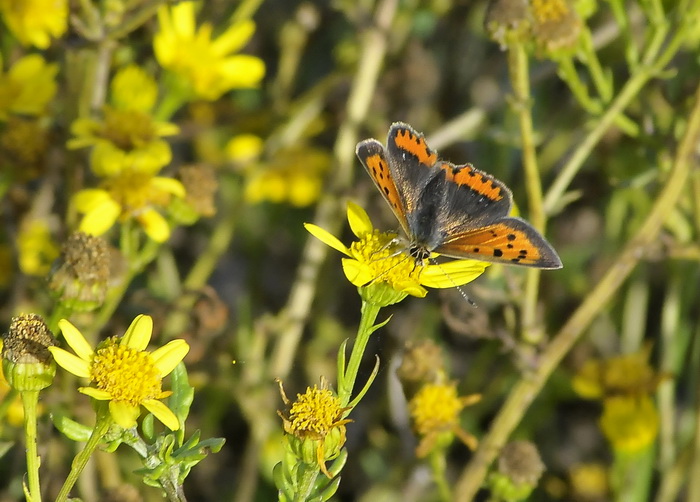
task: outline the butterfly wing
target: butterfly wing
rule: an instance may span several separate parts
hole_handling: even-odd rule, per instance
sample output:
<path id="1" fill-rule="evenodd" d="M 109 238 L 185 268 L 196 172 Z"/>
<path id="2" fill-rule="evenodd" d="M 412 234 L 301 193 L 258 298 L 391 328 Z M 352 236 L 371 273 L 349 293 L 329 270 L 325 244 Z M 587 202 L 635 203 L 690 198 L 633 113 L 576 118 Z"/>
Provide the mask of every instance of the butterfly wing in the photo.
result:
<path id="1" fill-rule="evenodd" d="M 498 263 L 513 264 L 544 269 L 557 269 L 562 267 L 562 263 L 556 252 L 540 233 L 524 220 L 512 217 L 505 217 L 495 223 L 479 228 L 471 229 L 462 233 L 447 238 L 435 251 L 444 255 L 457 258 L 468 258 Z"/>
<path id="2" fill-rule="evenodd" d="M 375 185 L 391 208 L 404 230 L 408 235 L 409 229 L 406 217 L 405 200 L 395 183 L 392 171 L 390 170 L 389 165 L 383 145 L 374 139 L 368 139 L 360 142 L 356 148 L 356 154 L 373 181 Z"/>

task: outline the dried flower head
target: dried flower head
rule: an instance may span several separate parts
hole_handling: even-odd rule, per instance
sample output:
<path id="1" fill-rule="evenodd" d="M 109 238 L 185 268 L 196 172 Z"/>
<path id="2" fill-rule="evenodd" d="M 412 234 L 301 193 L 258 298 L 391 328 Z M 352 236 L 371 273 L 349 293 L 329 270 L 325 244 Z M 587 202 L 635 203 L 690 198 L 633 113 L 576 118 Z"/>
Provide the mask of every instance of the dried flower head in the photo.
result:
<path id="1" fill-rule="evenodd" d="M 80 311 L 89 311 L 101 305 L 105 298 L 110 277 L 110 255 L 107 243 L 104 239 L 79 232 L 75 232 L 69 236 L 61 249 L 61 255 L 49 277 L 49 288 L 58 298 L 61 303 L 70 308 Z"/>
<path id="2" fill-rule="evenodd" d="M 10 385 L 18 391 L 33 391 L 40 390 L 50 385 L 55 374 L 55 366 L 49 347 L 56 345 L 56 340 L 41 316 L 37 314 L 23 314 L 12 319 L 8 333 L 5 337 L 2 351 L 3 371 Z"/>

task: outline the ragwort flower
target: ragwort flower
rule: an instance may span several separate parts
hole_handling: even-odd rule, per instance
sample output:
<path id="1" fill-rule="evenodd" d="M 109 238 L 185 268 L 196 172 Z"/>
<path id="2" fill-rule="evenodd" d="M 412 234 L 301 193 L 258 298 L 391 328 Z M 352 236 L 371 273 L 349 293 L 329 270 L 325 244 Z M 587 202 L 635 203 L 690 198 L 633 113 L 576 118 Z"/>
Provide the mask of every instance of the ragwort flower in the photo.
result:
<path id="1" fill-rule="evenodd" d="M 292 405 L 286 414 L 278 410 L 278 414 L 283 420 L 283 427 L 289 438 L 289 445 L 297 457 L 306 464 L 317 464 L 319 468 L 328 478 L 333 478 L 326 466 L 326 461 L 333 460 L 339 455 L 346 440 L 346 424 L 353 420 L 342 418 L 350 408 L 341 408 L 340 399 L 327 387 L 327 383 L 324 379 L 321 387 L 308 387 L 304 394 L 297 394 L 297 400 L 293 403 L 288 399 L 282 385 L 282 381 L 278 381 L 281 395 L 286 406 Z"/>
<path id="2" fill-rule="evenodd" d="M 389 287 L 398 294 L 389 304 L 399 301 L 407 295 L 423 297 L 428 293 L 424 286 L 435 288 L 448 288 L 464 285 L 481 275 L 489 264 L 484 262 L 473 260 L 456 260 L 439 264 L 420 264 L 406 254 L 395 233 L 385 233 L 374 229 L 366 212 L 356 204 L 349 202 L 347 213 L 351 230 L 359 239 L 347 247 L 332 234 L 313 224 L 305 224 L 305 228 L 313 235 L 324 243 L 346 255 L 342 262 L 344 273 L 349 281 L 360 288 L 376 284 Z"/>
<path id="3" fill-rule="evenodd" d="M 109 411 L 114 421 L 124 429 L 135 426 L 143 406 L 171 430 L 177 430 L 180 426 L 178 419 L 172 411 L 160 400 L 169 396 L 171 392 L 162 390 L 162 379 L 180 363 L 189 350 L 188 344 L 180 339 L 171 341 L 151 353 L 145 350 L 150 340 L 153 326 L 152 317 L 145 315 L 138 315 L 122 337 L 111 337 L 98 344 L 94 351 L 78 329 L 65 319 L 58 322 L 67 344 L 74 350 L 76 355 L 57 347 L 49 348 L 58 365 L 76 375 L 90 380 L 90 386 L 78 388 L 80 392 L 100 401 L 109 401 Z"/>
<path id="4" fill-rule="evenodd" d="M 55 95 L 57 88 L 56 77 L 59 67 L 55 64 L 47 64 L 43 57 L 37 54 L 32 54 L 23 57 L 13 64 L 8 73 L 2 73 L 2 59 L 0 54 L 0 120 L 6 120 L 11 113 L 36 116 L 42 114 L 45 110 L 47 105 Z"/>
<path id="5" fill-rule="evenodd" d="M 459 415 L 464 408 L 481 400 L 481 395 L 476 394 L 460 397 L 457 392 L 456 385 L 453 381 L 449 383 L 426 383 L 409 402 L 409 409 L 414 429 L 421 438 L 415 454 L 420 458 L 425 457 L 436 449 L 443 448 L 451 443 L 455 435 L 466 445 L 474 451 L 478 443 L 475 437 L 461 428 L 459 421 Z"/>
<path id="6" fill-rule="evenodd" d="M 181 198 L 185 196 L 185 189 L 179 181 L 171 178 L 155 176 L 144 171 L 122 169 L 117 175 L 104 179 L 100 188 L 79 190 L 74 196 L 71 202 L 75 210 L 84 215 L 79 225 L 79 230 L 88 234 L 98 236 L 108 231 L 118 220 L 123 221 L 135 219 L 151 239 L 157 242 L 164 242 L 170 237 L 170 227 L 166 219 L 159 211 L 167 208 L 173 196 Z"/>
<path id="7" fill-rule="evenodd" d="M 157 85 L 154 79 L 136 65 L 129 65 L 119 71 L 111 82 L 111 105 L 104 106 L 102 119 L 86 118 L 78 118 L 71 124 L 71 131 L 74 136 L 67 144 L 69 148 L 75 149 L 90 146 L 94 146 L 91 156 L 91 169 L 99 176 L 109 176 L 114 175 L 125 166 L 132 169 L 155 173 L 171 161 L 171 149 L 163 137 L 177 134 L 180 130 L 175 124 L 155 120 L 152 114 L 157 98 Z"/>
<path id="8" fill-rule="evenodd" d="M 18 40 L 24 45 L 32 45 L 40 49 L 45 49 L 49 47 L 52 38 L 60 38 L 65 32 L 67 28 L 69 7 L 68 0 L 0 0 L 0 11 L 7 27 Z"/>
<path id="9" fill-rule="evenodd" d="M 153 44 L 156 57 L 163 68 L 169 70 L 182 79 L 196 97 L 206 100 L 215 100 L 231 89 L 257 87 L 265 74 L 265 66 L 261 59 L 250 55 L 232 54 L 244 46 L 255 31 L 255 24 L 249 19 L 231 25 L 216 38 L 212 38 L 213 26 L 209 23 L 203 23 L 197 28 L 195 24 L 195 4 L 189 0 L 171 7 L 163 6 L 158 9 L 158 17 L 161 30 L 155 35 Z"/>

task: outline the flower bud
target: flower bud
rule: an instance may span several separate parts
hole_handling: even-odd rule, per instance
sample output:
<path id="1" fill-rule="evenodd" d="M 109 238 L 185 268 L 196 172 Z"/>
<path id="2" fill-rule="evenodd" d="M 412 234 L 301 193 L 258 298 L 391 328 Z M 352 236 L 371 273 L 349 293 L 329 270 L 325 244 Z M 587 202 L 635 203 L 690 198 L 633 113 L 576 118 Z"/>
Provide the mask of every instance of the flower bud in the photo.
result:
<path id="1" fill-rule="evenodd" d="M 56 369 L 54 360 L 47 348 L 58 344 L 39 314 L 26 314 L 12 318 L 10 329 L 4 340 L 2 354 L 4 375 L 10 385 L 19 392 L 28 391 L 38 391 L 47 387 L 52 383 Z"/>

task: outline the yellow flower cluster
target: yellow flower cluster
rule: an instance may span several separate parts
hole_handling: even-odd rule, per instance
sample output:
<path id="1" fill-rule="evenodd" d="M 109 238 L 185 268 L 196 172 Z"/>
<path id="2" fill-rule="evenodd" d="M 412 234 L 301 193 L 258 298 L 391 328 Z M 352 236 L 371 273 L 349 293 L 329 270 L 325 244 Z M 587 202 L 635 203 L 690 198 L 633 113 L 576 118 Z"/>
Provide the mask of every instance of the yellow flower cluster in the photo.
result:
<path id="1" fill-rule="evenodd" d="M 649 447 L 656 438 L 659 426 L 659 417 L 651 395 L 666 375 L 655 370 L 648 362 L 652 346 L 646 345 L 636 353 L 615 357 L 605 360 L 590 360 L 579 371 L 573 381 L 573 388 L 581 396 L 591 399 L 603 399 L 603 414 L 600 421 L 601 429 L 616 451 L 628 453 L 639 452 Z"/>
<path id="2" fill-rule="evenodd" d="M 100 187 L 81 190 L 74 195 L 72 203 L 74 209 L 83 215 L 78 230 L 91 235 L 103 235 L 118 221 L 134 220 L 140 224 L 147 235 L 156 242 L 163 242 L 169 238 L 171 227 L 161 212 L 167 209 L 172 197 L 184 198 L 185 190 L 180 182 L 172 178 L 157 176 L 161 169 L 170 162 L 172 156 L 169 144 L 162 138 L 178 133 L 178 127 L 171 123 L 155 120 L 154 111 L 158 94 L 156 81 L 136 65 L 129 65 L 117 72 L 111 83 L 110 105 L 105 106 L 101 119 L 77 118 L 70 127 L 75 137 L 67 143 L 70 148 L 92 147 L 90 158 L 91 169 L 101 180 Z"/>

